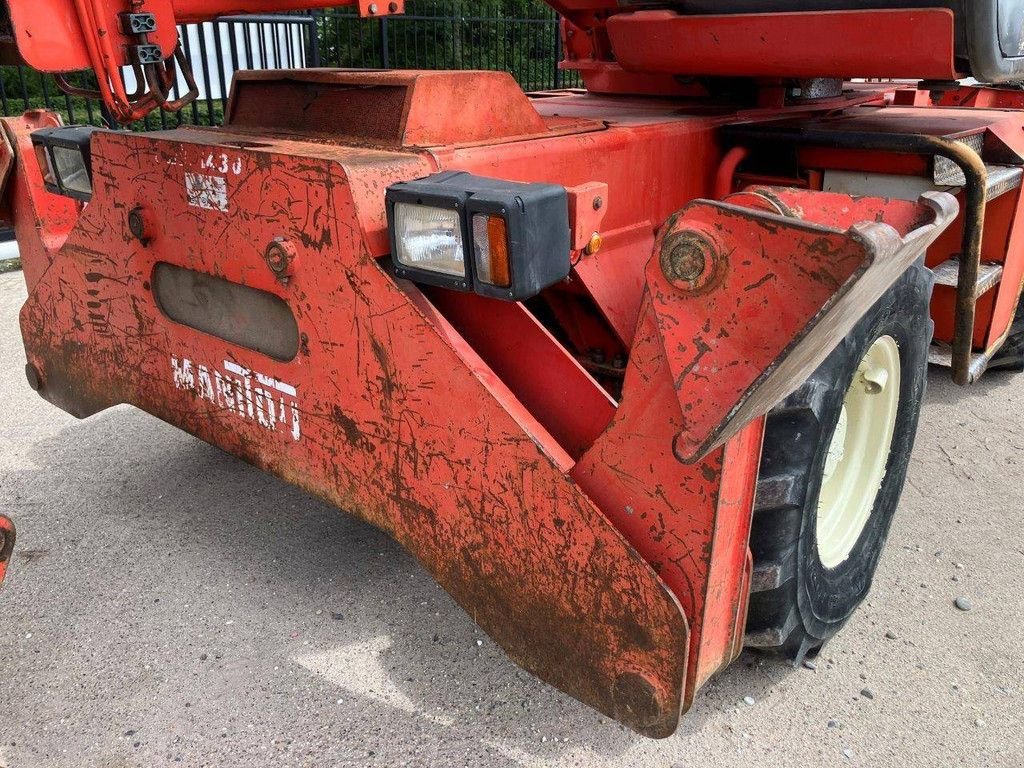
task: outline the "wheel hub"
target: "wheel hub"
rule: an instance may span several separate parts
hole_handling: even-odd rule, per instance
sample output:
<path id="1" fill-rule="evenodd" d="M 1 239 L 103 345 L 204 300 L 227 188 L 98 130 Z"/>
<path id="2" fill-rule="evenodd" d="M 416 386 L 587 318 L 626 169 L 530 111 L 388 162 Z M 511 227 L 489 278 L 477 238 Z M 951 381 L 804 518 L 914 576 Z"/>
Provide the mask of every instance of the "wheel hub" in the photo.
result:
<path id="1" fill-rule="evenodd" d="M 847 560 L 870 518 L 887 467 L 899 404 L 900 380 L 899 346 L 890 335 L 877 338 L 862 359 L 847 392 L 827 453 L 817 511 L 816 536 L 819 557 L 825 568 L 834 568 Z"/>

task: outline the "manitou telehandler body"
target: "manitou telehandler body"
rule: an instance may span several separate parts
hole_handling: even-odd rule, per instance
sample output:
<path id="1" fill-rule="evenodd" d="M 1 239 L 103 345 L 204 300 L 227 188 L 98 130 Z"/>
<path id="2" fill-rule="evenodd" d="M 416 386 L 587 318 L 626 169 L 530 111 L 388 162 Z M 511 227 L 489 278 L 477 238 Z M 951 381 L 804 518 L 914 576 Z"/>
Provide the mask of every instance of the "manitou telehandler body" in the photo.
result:
<path id="1" fill-rule="evenodd" d="M 967 384 L 991 367 L 1021 365 L 1015 317 L 1024 271 L 1020 195 L 1024 148 L 1024 93 L 1010 85 L 1021 69 L 1023 2 L 708 1 L 661 3 L 560 0 L 565 68 L 579 71 L 587 88 L 525 95 L 508 73 L 324 70 L 239 72 L 222 128 L 187 128 L 151 133 L 61 126 L 58 116 L 40 110 L 4 120 L 0 164 L 4 215 L 16 228 L 29 295 L 21 314 L 29 383 L 47 400 L 82 419 L 117 404 L 131 403 L 388 531 L 517 662 L 555 686 L 645 735 L 669 736 L 700 686 L 748 644 L 799 661 L 835 634 L 867 593 L 900 494 L 917 423 L 929 357 Z M 9 0 L 10 41 L 29 65 L 55 73 L 92 68 L 110 113 L 126 123 L 156 108 L 178 109 L 197 95 L 174 25 L 230 13 L 295 9 L 303 2 L 240 0 Z M 358 2 L 364 17 L 402 12 L 402 3 Z"/>

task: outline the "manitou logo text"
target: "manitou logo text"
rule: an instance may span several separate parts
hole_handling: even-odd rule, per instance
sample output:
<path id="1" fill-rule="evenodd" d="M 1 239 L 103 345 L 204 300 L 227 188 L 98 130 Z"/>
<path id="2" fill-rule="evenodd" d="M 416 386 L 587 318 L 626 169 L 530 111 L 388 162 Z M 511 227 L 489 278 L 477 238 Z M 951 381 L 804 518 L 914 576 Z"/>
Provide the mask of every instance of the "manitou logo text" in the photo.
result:
<path id="1" fill-rule="evenodd" d="M 224 362 L 222 371 L 172 356 L 171 363 L 175 388 L 189 391 L 243 419 L 251 420 L 272 431 L 282 430 L 289 431 L 296 442 L 301 438 L 300 416 L 295 387 L 286 383 L 254 371 L 246 369 L 230 361 Z"/>

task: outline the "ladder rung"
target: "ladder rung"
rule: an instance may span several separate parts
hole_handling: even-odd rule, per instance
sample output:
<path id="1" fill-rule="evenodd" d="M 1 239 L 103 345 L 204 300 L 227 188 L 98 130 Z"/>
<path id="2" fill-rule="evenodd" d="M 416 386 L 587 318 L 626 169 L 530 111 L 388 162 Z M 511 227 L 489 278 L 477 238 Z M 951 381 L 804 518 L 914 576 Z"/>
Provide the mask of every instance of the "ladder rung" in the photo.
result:
<path id="1" fill-rule="evenodd" d="M 978 277 L 975 285 L 974 296 L 978 297 L 995 287 L 1001 279 L 1003 269 L 1001 264 L 983 263 L 979 265 Z M 937 284 L 956 288 L 958 284 L 960 262 L 956 259 L 951 259 L 941 263 L 932 270 Z"/>

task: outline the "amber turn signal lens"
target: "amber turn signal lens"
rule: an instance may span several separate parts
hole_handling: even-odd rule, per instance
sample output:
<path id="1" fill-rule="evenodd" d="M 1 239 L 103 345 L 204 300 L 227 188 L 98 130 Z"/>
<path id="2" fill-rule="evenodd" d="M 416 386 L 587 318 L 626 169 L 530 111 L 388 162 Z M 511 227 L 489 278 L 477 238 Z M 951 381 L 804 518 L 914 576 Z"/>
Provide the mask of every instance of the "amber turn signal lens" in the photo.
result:
<path id="1" fill-rule="evenodd" d="M 473 240 L 477 277 L 482 282 L 499 287 L 506 288 L 511 286 L 511 273 L 508 240 L 508 227 L 503 217 L 493 214 L 475 213 L 472 220 Z"/>

